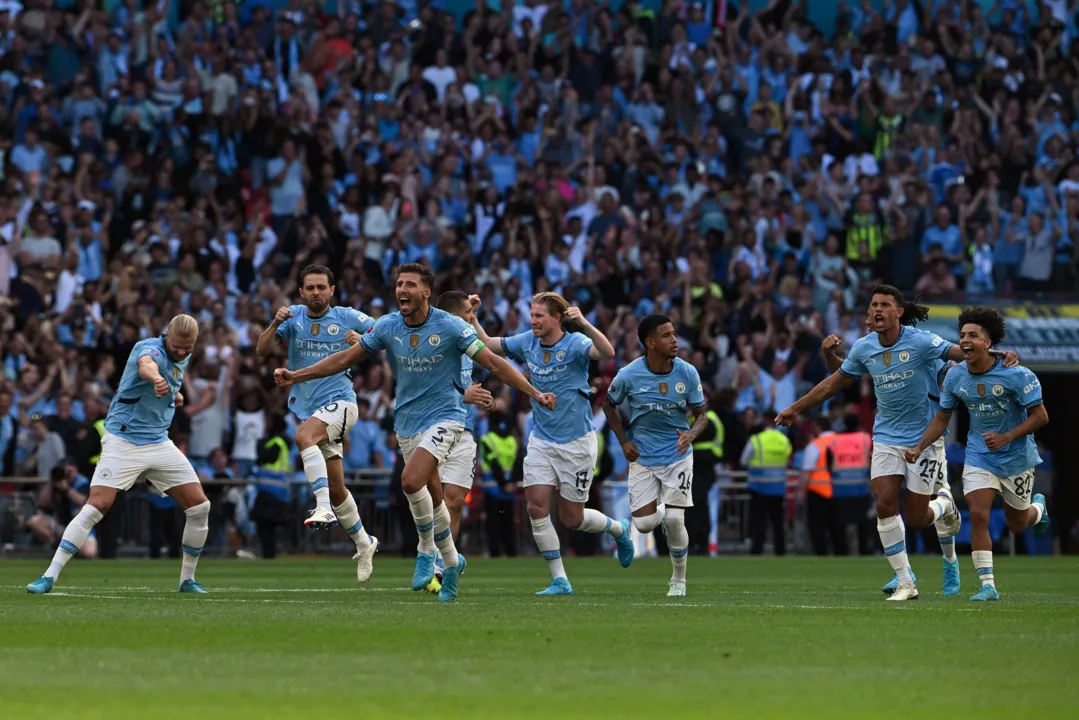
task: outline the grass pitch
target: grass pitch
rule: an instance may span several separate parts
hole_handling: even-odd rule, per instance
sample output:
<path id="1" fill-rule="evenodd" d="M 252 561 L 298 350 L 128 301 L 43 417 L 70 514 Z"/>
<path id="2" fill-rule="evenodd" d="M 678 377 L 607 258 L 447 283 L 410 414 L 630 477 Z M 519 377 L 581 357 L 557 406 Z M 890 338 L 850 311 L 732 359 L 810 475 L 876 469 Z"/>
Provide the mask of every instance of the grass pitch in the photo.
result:
<path id="1" fill-rule="evenodd" d="M 43 570 L 44 562 L 0 561 L 0 718 L 61 720 L 349 718 L 747 718 L 798 717 L 1079 718 L 1079 561 L 1071 558 L 999 558 L 996 572 L 1003 602 L 979 605 L 966 600 L 976 582 L 969 558 L 961 558 L 965 590 L 959 598 L 941 597 L 940 558 L 920 556 L 913 563 L 922 583 L 919 602 L 887 604 L 878 587 L 891 575 L 883 558 L 690 558 L 688 598 L 667 600 L 668 560 L 644 558 L 625 571 L 611 558 L 566 560 L 576 597 L 534 598 L 549 579 L 542 559 L 470 561 L 457 604 L 441 606 L 431 594 L 410 592 L 411 563 L 379 556 L 369 585 L 356 587 L 353 564 L 345 558 L 264 562 L 202 561 L 198 574 L 211 596 L 177 595 L 178 562 L 73 562 L 51 596 L 29 596 L 22 588 Z"/>

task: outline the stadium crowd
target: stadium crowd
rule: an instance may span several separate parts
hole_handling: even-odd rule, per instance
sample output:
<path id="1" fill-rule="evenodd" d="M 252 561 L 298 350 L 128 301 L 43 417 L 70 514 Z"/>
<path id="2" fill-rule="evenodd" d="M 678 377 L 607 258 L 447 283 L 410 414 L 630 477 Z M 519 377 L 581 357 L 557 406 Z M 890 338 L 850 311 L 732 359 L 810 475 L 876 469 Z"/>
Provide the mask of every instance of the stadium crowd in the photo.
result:
<path id="1" fill-rule="evenodd" d="M 995 3 L 890 0 L 879 12 L 866 3 L 840 8 L 833 32 L 823 33 L 808 21 L 805 3 L 777 0 L 755 14 L 739 3 L 528 1 L 509 7 L 493 1 L 453 14 L 444 2 L 115 1 L 8 0 L 0 4 L 0 261 L 0 475 L 54 477 L 52 506 L 75 502 L 99 448 L 97 430 L 134 342 L 157 333 L 177 312 L 191 313 L 203 326 L 174 433 L 204 476 L 248 476 L 263 438 L 294 423 L 267 364 L 254 357 L 254 342 L 277 308 L 297 301 L 297 272 L 312 262 L 333 268 L 339 301 L 377 317 L 394 309 L 393 269 L 402 262 L 425 262 L 437 271 L 437 286 L 481 295 L 481 321 L 493 337 L 527 330 L 531 294 L 548 289 L 563 294 L 612 340 L 617 357 L 593 368 L 596 410 L 616 369 L 637 356 L 636 318 L 658 311 L 674 319 L 684 357 L 697 367 L 725 429 L 725 462 L 736 468 L 748 434 L 829 372 L 818 350 L 825 335 L 838 334 L 848 345 L 862 334 L 866 290 L 881 281 L 928 298 L 970 299 L 1075 290 L 1079 228 L 1079 54 L 1075 2 Z M 354 373 L 362 416 L 347 443 L 346 468 L 392 468 L 396 461 L 389 366 L 374 360 Z M 852 415 L 872 426 L 872 394 L 865 384 L 827 410 L 836 428 Z M 528 402 L 492 386 L 515 435 L 528 438 Z M 607 442 L 599 477 L 624 478 L 627 464 L 616 443 Z M 795 428 L 795 448 L 816 431 Z"/>

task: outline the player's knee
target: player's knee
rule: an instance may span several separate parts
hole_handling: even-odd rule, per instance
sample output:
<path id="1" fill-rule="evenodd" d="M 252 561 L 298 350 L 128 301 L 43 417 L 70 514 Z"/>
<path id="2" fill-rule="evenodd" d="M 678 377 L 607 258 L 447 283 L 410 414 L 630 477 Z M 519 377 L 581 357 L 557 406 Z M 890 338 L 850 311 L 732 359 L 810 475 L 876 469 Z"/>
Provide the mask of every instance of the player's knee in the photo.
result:
<path id="1" fill-rule="evenodd" d="M 653 516 L 640 517 L 634 516 L 632 519 L 632 524 L 637 531 L 642 534 L 647 534 L 652 532 L 655 528 Z"/>
<path id="2" fill-rule="evenodd" d="M 540 520 L 544 518 L 549 517 L 550 513 L 549 507 L 540 503 L 536 503 L 529 501 L 526 505 L 529 517 L 533 520 Z"/>
<path id="3" fill-rule="evenodd" d="M 423 488 L 427 486 L 427 479 L 424 474 L 410 468 L 406 465 L 402 473 L 401 481 L 404 492 L 411 494 L 419 491 Z"/>
<path id="4" fill-rule="evenodd" d="M 305 424 L 296 430 L 295 441 L 297 447 L 301 452 L 307 449 L 318 445 L 318 432 L 308 424 Z"/>
<path id="5" fill-rule="evenodd" d="M 204 500 L 203 502 L 185 509 L 184 512 L 189 521 L 199 524 L 208 523 L 211 506 L 209 500 Z"/>
<path id="6" fill-rule="evenodd" d="M 114 496 L 111 497 L 103 495 L 95 496 L 91 490 L 91 494 L 86 503 L 97 510 L 104 516 L 111 508 L 114 501 Z"/>
<path id="7" fill-rule="evenodd" d="M 664 520 L 669 527 L 680 525 L 685 526 L 685 512 L 684 508 L 665 508 L 664 516 Z"/>
<path id="8" fill-rule="evenodd" d="M 1020 515 L 1014 514 L 1010 512 L 1006 513 L 1006 526 L 1011 533 L 1018 535 L 1026 532 L 1030 528 L 1025 511 Z"/>
<path id="9" fill-rule="evenodd" d="M 969 508 L 969 518 L 970 522 L 973 527 L 988 527 L 989 523 L 990 509 L 987 507 L 972 507 Z"/>
<path id="10" fill-rule="evenodd" d="M 444 502 L 448 510 L 452 514 L 458 514 L 462 512 L 464 505 L 465 498 L 453 492 L 445 492 L 443 498 Z"/>

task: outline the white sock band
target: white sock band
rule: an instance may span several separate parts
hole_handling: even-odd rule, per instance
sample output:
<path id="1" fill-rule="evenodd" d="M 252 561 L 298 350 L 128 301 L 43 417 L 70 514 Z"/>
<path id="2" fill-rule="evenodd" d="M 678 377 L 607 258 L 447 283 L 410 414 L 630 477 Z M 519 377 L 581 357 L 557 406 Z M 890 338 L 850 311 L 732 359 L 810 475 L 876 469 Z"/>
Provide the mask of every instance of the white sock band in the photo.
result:
<path id="1" fill-rule="evenodd" d="M 205 501 L 200 504 L 185 510 L 186 521 L 182 536 L 182 562 L 181 581 L 193 579 L 198 560 L 205 545 L 209 528 L 210 501 Z"/>
<path id="2" fill-rule="evenodd" d="M 667 529 L 667 541 L 673 568 L 672 580 L 685 582 L 689 540 L 684 517 L 684 508 L 666 508 L 664 518 Z"/>
<path id="3" fill-rule="evenodd" d="M 433 537 L 434 533 L 433 529 L 434 511 L 433 500 L 427 487 L 423 487 L 419 491 L 406 495 L 419 537 L 418 552 L 428 554 L 435 552 L 436 548 Z"/>
<path id="4" fill-rule="evenodd" d="M 567 578 L 560 553 L 560 545 L 557 532 L 549 516 L 538 519 L 531 519 L 531 526 L 538 550 L 547 562 L 552 578 Z"/>
<path id="5" fill-rule="evenodd" d="M 313 446 L 301 451 L 301 459 L 306 477 L 319 508 L 330 508 L 327 465 L 319 447 Z"/>
<path id="6" fill-rule="evenodd" d="M 69 560 L 78 553 L 95 525 L 102 519 L 103 515 L 98 509 L 86 503 L 66 528 L 45 576 L 51 578 L 55 581 Z"/>
<path id="7" fill-rule="evenodd" d="M 449 511 L 444 501 L 433 511 L 433 536 L 435 544 L 442 556 L 445 567 L 456 567 L 459 560 L 451 530 Z"/>
<path id="8" fill-rule="evenodd" d="M 971 555 L 974 566 L 982 586 L 989 585 L 995 587 L 995 583 L 993 569 L 992 551 L 972 551 Z"/>
<path id="9" fill-rule="evenodd" d="M 878 520 L 877 529 L 887 558 L 901 584 L 912 584 L 909 568 L 909 562 L 905 542 L 905 527 L 899 515 L 888 518 Z"/>
<path id="10" fill-rule="evenodd" d="M 343 503 L 333 508 L 334 512 L 338 519 L 339 523 L 353 539 L 358 551 L 364 551 L 370 544 L 370 539 L 363 527 L 355 500 L 350 492 Z"/>

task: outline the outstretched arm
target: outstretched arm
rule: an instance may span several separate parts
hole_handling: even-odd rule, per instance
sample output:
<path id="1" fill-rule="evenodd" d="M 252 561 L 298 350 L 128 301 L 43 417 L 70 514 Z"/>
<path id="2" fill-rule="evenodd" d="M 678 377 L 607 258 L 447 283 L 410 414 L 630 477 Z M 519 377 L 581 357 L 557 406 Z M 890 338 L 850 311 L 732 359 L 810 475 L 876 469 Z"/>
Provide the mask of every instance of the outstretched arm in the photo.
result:
<path id="1" fill-rule="evenodd" d="M 946 430 L 952 414 L 952 410 L 941 408 L 925 431 L 922 437 L 914 448 L 909 449 L 906 453 L 907 462 L 916 462 L 923 452 L 927 448 L 935 442 L 943 435 Z"/>
<path id="2" fill-rule="evenodd" d="M 475 362 L 488 370 L 501 381 L 525 394 L 548 409 L 553 409 L 555 404 L 555 395 L 548 393 L 542 393 L 538 390 L 515 368 L 505 360 L 497 355 L 488 347 L 484 347 L 472 357 Z"/>
<path id="3" fill-rule="evenodd" d="M 486 332 L 480 323 L 474 311 L 480 306 L 480 300 L 478 296 L 473 295 L 468 297 L 473 310 L 472 317 L 472 325 L 476 332 L 477 337 L 483 342 L 492 353 L 500 357 L 504 357 L 505 353 L 503 347 L 503 338 L 499 337 L 492 338 Z"/>
<path id="4" fill-rule="evenodd" d="M 776 420 L 776 425 L 788 425 L 792 424 L 797 414 L 816 406 L 853 384 L 854 379 L 849 376 L 837 371 L 821 382 L 808 393 L 788 408 L 777 415 Z"/>
<path id="5" fill-rule="evenodd" d="M 274 374 L 275 380 L 279 386 L 285 386 L 331 376 L 345 371 L 353 365 L 361 362 L 368 357 L 368 353 L 360 342 L 350 347 L 327 357 L 315 364 L 299 370 L 291 371 L 281 368 L 277 369 Z"/>

